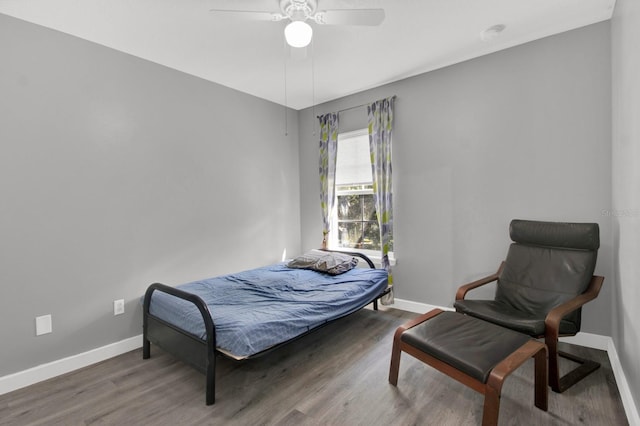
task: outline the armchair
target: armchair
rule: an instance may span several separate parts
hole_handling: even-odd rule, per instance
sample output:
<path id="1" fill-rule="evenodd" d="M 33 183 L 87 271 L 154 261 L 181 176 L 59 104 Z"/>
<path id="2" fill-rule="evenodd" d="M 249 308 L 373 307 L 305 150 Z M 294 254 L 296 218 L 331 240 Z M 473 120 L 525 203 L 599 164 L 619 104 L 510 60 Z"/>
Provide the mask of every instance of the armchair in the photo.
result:
<path id="1" fill-rule="evenodd" d="M 458 312 L 476 317 L 537 338 L 544 337 L 549 353 L 549 384 L 554 392 L 562 392 L 598 368 L 599 363 L 558 350 L 558 340 L 559 336 L 573 336 L 581 330 L 581 307 L 598 296 L 604 277 L 593 275 L 599 246 L 599 228 L 597 223 L 568 223 L 513 220 L 510 225 L 510 236 L 513 242 L 509 248 L 507 256 L 496 273 L 460 287 L 457 292 L 454 307 Z M 495 298 L 491 300 L 466 299 L 468 292 L 491 282 L 496 282 Z M 581 364 L 561 378 L 559 368 L 559 356 Z"/>

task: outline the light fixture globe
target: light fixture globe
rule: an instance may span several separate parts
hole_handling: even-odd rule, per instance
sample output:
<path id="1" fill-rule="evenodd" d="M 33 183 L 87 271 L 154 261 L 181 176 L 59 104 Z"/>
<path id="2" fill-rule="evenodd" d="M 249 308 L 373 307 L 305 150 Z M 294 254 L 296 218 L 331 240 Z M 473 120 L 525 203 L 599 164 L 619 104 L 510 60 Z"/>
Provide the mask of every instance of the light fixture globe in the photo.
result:
<path id="1" fill-rule="evenodd" d="M 312 38 L 313 32 L 312 27 L 304 21 L 292 21 L 286 26 L 284 31 L 285 35 L 285 39 L 290 46 L 298 48 L 305 47 L 309 44 Z"/>

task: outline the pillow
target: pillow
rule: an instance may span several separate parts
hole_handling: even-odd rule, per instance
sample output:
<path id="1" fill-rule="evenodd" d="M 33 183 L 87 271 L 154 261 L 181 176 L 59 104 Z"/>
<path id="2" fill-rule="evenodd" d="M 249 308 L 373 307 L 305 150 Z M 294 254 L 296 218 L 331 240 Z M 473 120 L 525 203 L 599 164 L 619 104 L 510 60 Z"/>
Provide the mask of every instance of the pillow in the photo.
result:
<path id="1" fill-rule="evenodd" d="M 328 273 L 332 275 L 339 275 L 352 269 L 358 265 L 359 260 L 355 257 L 339 253 L 328 253 L 316 263 L 312 269 L 322 272 Z"/>
<path id="2" fill-rule="evenodd" d="M 287 266 L 291 268 L 310 269 L 320 272 L 324 272 L 333 275 L 341 274 L 350 270 L 357 266 L 359 261 L 356 257 L 350 256 L 342 253 L 328 252 L 317 250 L 312 250 L 290 261 Z"/>
<path id="3" fill-rule="evenodd" d="M 309 269 L 324 256 L 326 252 L 318 250 L 312 250 L 291 260 L 287 265 L 288 267 L 292 268 Z"/>

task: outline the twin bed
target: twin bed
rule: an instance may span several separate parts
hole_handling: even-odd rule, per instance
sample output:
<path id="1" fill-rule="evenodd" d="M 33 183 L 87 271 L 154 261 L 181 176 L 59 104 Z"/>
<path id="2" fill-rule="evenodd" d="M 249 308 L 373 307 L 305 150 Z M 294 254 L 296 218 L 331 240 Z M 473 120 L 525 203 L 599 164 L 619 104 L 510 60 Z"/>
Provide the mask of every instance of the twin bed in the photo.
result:
<path id="1" fill-rule="evenodd" d="M 174 287 L 156 283 L 149 286 L 143 300 L 143 358 L 149 358 L 152 343 L 206 374 L 206 404 L 213 404 L 215 400 L 215 360 L 217 353 L 236 360 L 241 360 L 259 356 L 306 334 L 326 324 L 355 312 L 372 303 L 377 310 L 377 300 L 389 291 L 387 272 L 383 269 L 377 269 L 368 257 L 359 253 L 344 253 L 332 251 L 312 251 L 291 261 L 189 283 Z M 365 261 L 369 268 L 357 267 L 358 259 Z"/>

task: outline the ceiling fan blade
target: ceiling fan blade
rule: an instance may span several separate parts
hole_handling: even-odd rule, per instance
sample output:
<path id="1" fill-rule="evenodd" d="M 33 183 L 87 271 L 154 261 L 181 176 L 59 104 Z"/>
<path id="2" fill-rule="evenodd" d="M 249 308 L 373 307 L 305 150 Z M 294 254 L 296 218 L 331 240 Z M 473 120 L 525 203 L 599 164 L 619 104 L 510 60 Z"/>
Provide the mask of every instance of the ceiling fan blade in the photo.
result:
<path id="1" fill-rule="evenodd" d="M 279 21 L 287 17 L 278 12 L 256 11 L 240 10 L 218 9 L 210 9 L 210 12 L 228 17 L 235 19 L 249 20 L 256 21 Z"/>
<path id="2" fill-rule="evenodd" d="M 312 17 L 318 24 L 335 25 L 349 25 L 372 26 L 376 26 L 381 24 L 385 17 L 385 13 L 384 9 L 342 9 L 338 10 L 331 10 L 319 11 Z"/>

